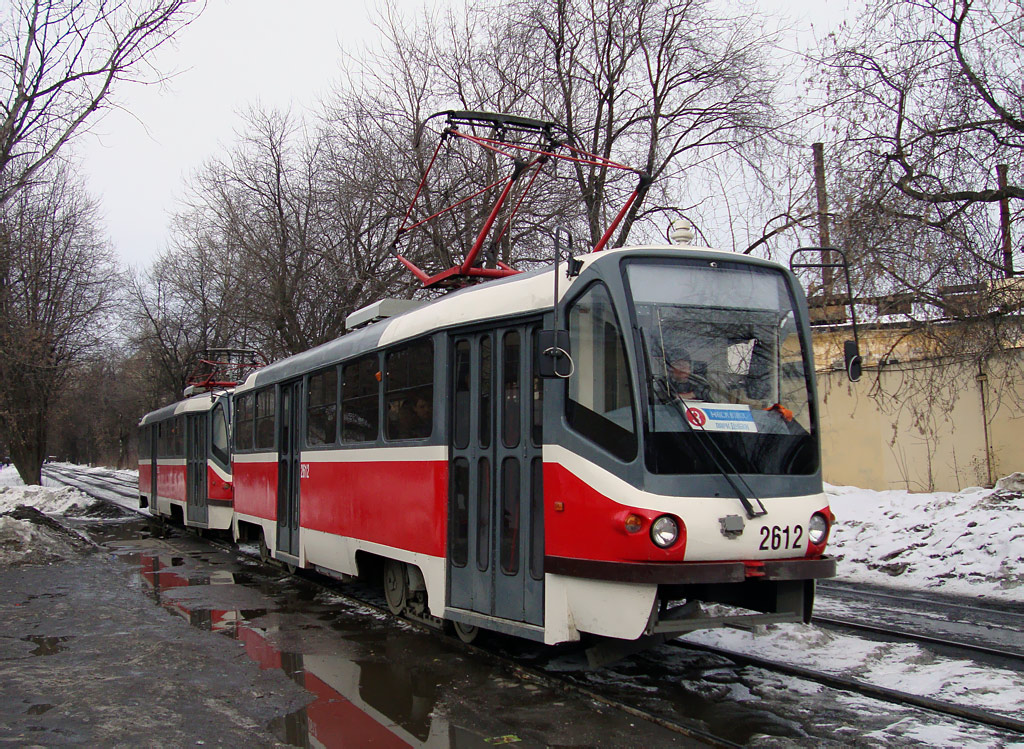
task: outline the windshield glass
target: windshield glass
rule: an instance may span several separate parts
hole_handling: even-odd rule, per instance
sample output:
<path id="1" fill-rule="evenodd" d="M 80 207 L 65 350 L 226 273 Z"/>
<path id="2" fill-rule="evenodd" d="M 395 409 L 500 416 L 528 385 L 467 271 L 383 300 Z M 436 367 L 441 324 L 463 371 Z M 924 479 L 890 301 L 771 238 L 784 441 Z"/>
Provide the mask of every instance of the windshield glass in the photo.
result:
<path id="1" fill-rule="evenodd" d="M 646 459 L 649 470 L 658 473 L 717 473 L 719 469 L 748 474 L 811 474 L 817 470 L 818 455 L 809 396 L 810 392 L 795 304 L 781 271 L 736 263 L 683 260 L 633 261 L 626 268 L 637 323 L 642 331 L 650 399 L 645 410 Z M 719 468 L 710 454 L 718 455 Z"/>

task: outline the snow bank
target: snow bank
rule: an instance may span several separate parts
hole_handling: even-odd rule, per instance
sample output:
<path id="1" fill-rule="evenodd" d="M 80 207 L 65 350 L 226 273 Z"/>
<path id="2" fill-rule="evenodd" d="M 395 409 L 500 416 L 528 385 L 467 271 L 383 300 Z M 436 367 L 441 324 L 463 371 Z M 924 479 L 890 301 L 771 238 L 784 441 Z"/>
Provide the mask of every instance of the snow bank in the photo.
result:
<path id="1" fill-rule="evenodd" d="M 81 513 L 94 504 L 94 500 L 74 489 L 68 487 L 54 488 L 22 485 L 15 468 L 0 468 L 0 567 L 25 564 L 47 564 L 73 556 L 83 543 L 67 531 L 46 522 L 45 516 L 38 514 L 59 515 Z M 23 508 L 32 508 L 35 512 L 25 512 Z M 11 517 L 13 511 L 18 517 Z"/>
<path id="2" fill-rule="evenodd" d="M 894 587 L 935 590 L 955 595 L 980 596 L 1010 601 L 1024 601 L 1024 474 L 1014 474 L 1000 481 L 995 489 L 969 488 L 957 493 L 916 494 L 903 491 L 873 491 L 841 486 L 826 486 L 830 504 L 837 517 L 828 550 L 837 557 L 839 578 Z"/>
<path id="3" fill-rule="evenodd" d="M 94 500 L 76 489 L 68 487 L 14 486 L 0 486 L 0 513 L 5 513 L 19 506 L 27 506 L 34 507 L 41 512 L 49 514 L 67 514 L 71 511 L 81 511 L 93 504 Z"/>
<path id="4" fill-rule="evenodd" d="M 8 515 L 0 515 L 0 568 L 18 565 L 37 564 L 48 564 L 66 559 L 76 554 L 80 547 L 65 534 L 54 529 L 31 520 L 15 518 Z"/>

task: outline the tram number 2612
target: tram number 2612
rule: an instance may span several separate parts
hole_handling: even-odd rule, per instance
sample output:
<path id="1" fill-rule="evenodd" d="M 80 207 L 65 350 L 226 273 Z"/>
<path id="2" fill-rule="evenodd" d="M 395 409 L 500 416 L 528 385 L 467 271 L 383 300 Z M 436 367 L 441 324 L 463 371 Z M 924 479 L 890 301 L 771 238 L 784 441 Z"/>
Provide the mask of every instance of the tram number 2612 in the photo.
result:
<path id="1" fill-rule="evenodd" d="M 803 528 L 799 525 L 791 527 L 787 526 L 761 526 L 760 531 L 761 541 L 759 550 L 800 549 L 803 536 Z"/>

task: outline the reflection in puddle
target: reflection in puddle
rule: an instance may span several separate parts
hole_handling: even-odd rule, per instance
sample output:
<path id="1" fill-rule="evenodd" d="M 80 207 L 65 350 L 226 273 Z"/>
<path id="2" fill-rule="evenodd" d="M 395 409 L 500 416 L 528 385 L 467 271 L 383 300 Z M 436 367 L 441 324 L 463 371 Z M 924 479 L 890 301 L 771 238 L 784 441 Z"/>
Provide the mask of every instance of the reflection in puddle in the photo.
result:
<path id="1" fill-rule="evenodd" d="M 73 638 L 72 636 L 54 637 L 32 636 L 21 637 L 22 641 L 33 643 L 37 647 L 29 654 L 33 656 L 51 656 L 68 649 L 61 644 Z"/>
<path id="2" fill-rule="evenodd" d="M 26 715 L 41 715 L 53 709 L 54 705 L 45 703 L 41 703 L 30 706 L 25 712 Z"/>
<path id="3" fill-rule="evenodd" d="M 479 745 L 480 737 L 450 726 L 444 718 L 433 714 L 437 699 L 437 673 L 402 667 L 410 660 L 399 653 L 388 654 L 389 637 L 382 637 L 368 646 L 366 637 L 345 638 L 335 633 L 337 646 L 332 654 L 300 652 L 303 644 L 295 626 L 284 627 L 284 610 L 291 607 L 217 609 L 177 597 L 171 592 L 186 587 L 234 584 L 248 587 L 270 597 L 281 594 L 267 579 L 260 580 L 248 573 L 233 573 L 221 570 L 190 571 L 182 558 L 143 552 L 121 556 L 124 561 L 135 564 L 155 603 L 186 619 L 192 626 L 232 637 L 243 643 L 247 655 L 263 669 L 279 669 L 316 698 L 305 708 L 273 721 L 269 727 L 285 742 L 301 747 L 373 744 L 387 746 L 407 746 L 428 742 L 453 746 L 464 744 L 466 738 Z M 301 599 L 311 601 L 317 594 L 303 588 Z"/>

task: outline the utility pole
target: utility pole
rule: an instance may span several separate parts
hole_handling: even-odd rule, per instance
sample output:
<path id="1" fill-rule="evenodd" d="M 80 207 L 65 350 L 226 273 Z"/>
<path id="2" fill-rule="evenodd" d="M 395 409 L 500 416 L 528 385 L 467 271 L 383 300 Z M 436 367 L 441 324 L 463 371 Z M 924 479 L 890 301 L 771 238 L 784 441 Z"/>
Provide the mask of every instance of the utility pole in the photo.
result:
<path id="1" fill-rule="evenodd" d="M 1005 193 L 1008 184 L 1008 168 L 1006 164 L 999 164 L 996 166 L 998 185 L 998 189 L 1004 193 L 1000 201 L 1000 217 L 1003 263 L 1005 277 L 1010 278 L 1014 276 L 1014 272 L 1010 228 L 1009 200 Z"/>
<path id="2" fill-rule="evenodd" d="M 823 144 L 819 142 L 812 144 L 814 172 L 818 211 L 819 247 L 829 247 L 830 243 L 827 196 L 825 182 L 825 174 L 823 150 Z M 824 297 L 827 301 L 832 295 L 833 283 L 833 270 L 829 265 L 831 261 L 831 253 L 823 250 L 821 253 L 823 292 Z"/>

